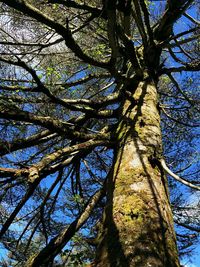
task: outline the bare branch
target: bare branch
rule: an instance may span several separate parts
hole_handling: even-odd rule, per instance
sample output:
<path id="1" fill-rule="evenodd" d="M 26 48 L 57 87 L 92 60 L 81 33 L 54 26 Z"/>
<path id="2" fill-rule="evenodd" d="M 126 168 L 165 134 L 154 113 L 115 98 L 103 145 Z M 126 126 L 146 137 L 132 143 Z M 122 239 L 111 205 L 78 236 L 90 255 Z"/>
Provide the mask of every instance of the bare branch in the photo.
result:
<path id="1" fill-rule="evenodd" d="M 183 15 L 191 21 L 196 24 L 200 26 L 200 21 L 195 20 L 194 18 L 185 12 Z"/>
<path id="2" fill-rule="evenodd" d="M 195 185 L 180 177 L 171 171 L 167 166 L 164 160 L 165 159 L 161 159 L 160 161 L 161 165 L 165 171 L 165 172 L 178 181 L 187 186 L 194 189 L 199 190 L 200 190 L 200 186 Z"/>

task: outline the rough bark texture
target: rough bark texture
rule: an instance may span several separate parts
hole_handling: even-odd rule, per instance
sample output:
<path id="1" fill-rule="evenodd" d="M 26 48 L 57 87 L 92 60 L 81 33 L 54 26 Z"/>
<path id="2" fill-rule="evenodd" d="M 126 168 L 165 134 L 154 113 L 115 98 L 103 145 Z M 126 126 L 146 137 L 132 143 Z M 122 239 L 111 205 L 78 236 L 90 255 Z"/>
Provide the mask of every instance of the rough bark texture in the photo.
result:
<path id="1" fill-rule="evenodd" d="M 131 97 L 125 101 L 122 110 L 122 115 L 120 124 L 117 131 L 117 135 L 119 142 L 116 152 L 112 173 L 110 175 L 108 183 L 108 200 L 103 221 L 103 231 L 97 253 L 95 267 L 104 267 L 113 266 L 126 267 L 130 266 L 141 267 L 176 267 L 180 266 L 178 260 L 176 242 L 173 225 L 173 220 L 169 200 L 166 180 L 163 171 L 159 164 L 159 160 L 162 156 L 162 145 L 160 125 L 160 117 L 158 107 L 156 85 L 152 82 L 140 82 Z"/>

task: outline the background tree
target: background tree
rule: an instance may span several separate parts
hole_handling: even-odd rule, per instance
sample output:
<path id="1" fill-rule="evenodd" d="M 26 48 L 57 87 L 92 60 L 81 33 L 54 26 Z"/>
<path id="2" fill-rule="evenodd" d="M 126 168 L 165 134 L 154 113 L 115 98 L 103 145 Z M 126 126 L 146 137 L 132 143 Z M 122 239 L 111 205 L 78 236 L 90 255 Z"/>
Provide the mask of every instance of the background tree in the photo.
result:
<path id="1" fill-rule="evenodd" d="M 9 251 L 8 258 L 2 261 L 3 266 L 84 266 L 88 264 L 95 266 L 180 266 L 178 256 L 171 209 L 173 210 L 180 255 L 189 254 L 197 241 L 199 230 L 199 208 L 198 195 L 195 190 L 199 190 L 199 97 L 197 90 L 198 86 L 199 54 L 199 23 L 198 18 L 199 2 L 190 0 L 150 2 L 141 0 L 115 1 L 88 1 L 56 0 L 40 1 L 28 0 L 1 0 L 1 24 L 0 59 L 2 71 L 0 75 L 1 161 L 0 176 L 1 190 L 1 238 L 3 247 Z M 170 175 L 169 182 L 171 201 L 170 205 L 166 173 Z"/>

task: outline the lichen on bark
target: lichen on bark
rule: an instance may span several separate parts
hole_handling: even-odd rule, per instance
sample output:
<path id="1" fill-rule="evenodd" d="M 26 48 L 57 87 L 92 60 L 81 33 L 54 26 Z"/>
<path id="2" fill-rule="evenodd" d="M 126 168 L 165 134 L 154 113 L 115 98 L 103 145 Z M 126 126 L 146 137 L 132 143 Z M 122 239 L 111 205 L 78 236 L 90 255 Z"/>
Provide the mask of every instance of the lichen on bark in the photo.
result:
<path id="1" fill-rule="evenodd" d="M 160 116 L 157 107 L 157 93 L 155 84 L 152 82 L 140 82 L 132 95 L 134 101 L 126 100 L 123 105 L 117 135 L 118 145 L 115 152 L 113 167 L 108 179 L 107 190 L 107 205 L 104 212 L 103 231 L 100 243 L 97 249 L 95 267 L 124 267 L 130 266 L 137 267 L 176 267 L 180 266 L 177 255 L 176 240 L 173 225 L 173 220 L 170 206 L 166 179 L 162 170 L 157 162 L 162 155 L 162 142 L 160 124 Z"/>

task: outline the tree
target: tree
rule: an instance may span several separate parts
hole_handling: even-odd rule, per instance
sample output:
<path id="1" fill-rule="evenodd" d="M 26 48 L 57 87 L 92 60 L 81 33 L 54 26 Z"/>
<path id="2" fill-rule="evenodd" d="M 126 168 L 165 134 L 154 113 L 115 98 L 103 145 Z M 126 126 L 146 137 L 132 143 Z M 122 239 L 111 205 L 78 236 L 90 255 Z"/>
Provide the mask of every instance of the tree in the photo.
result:
<path id="1" fill-rule="evenodd" d="M 196 18 L 199 7 L 199 2 L 190 0 L 150 2 L 142 0 L 111 1 L 47 0 L 41 1 L 29 0 L 1 0 L 1 63 L 2 73 L 0 77 L 1 158 L 1 230 L 0 234 L 3 246 L 13 253 L 9 256 L 10 263 L 4 262 L 5 267 L 12 263 L 28 266 L 86 266 L 141 266 L 180 267 L 173 221 L 173 209 L 175 221 L 181 228 L 177 236 L 181 248 L 180 252 L 190 252 L 190 247 L 197 239 L 199 218 L 197 214 L 198 205 L 185 202 L 189 193 L 195 196 L 194 190 L 199 190 L 199 167 L 196 155 L 198 137 L 198 127 L 199 97 L 195 88 L 197 82 L 195 78 L 200 68 L 198 57 L 199 51 L 199 22 Z M 174 170 L 190 176 L 185 178 L 178 176 L 167 167 L 166 162 L 173 163 Z M 171 205 L 166 174 L 170 175 Z"/>

